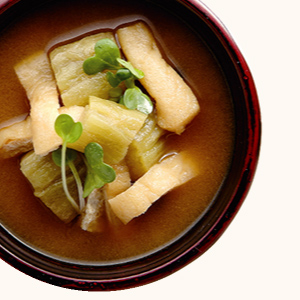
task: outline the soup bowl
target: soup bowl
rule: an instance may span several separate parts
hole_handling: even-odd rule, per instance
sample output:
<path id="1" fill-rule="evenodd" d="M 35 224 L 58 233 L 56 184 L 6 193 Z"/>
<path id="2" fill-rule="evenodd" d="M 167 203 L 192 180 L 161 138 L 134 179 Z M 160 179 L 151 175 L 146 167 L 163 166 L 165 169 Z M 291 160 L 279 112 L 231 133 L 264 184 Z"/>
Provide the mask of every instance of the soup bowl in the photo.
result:
<path id="1" fill-rule="evenodd" d="M 100 291 L 119 290 L 144 285 L 163 278 L 173 273 L 198 258 L 212 246 L 224 232 L 234 218 L 242 204 L 252 183 L 259 156 L 261 123 L 259 104 L 254 82 L 248 66 L 245 60 L 230 34 L 223 24 L 201 1 L 193 0 L 170 0 L 162 2 L 158 0 L 144 0 L 150 5 L 158 6 L 184 21 L 194 32 L 198 34 L 210 50 L 221 68 L 231 95 L 234 114 L 234 123 L 235 132 L 233 153 L 229 169 L 220 187 L 208 207 L 186 231 L 171 242 L 152 252 L 130 260 L 122 261 L 111 264 L 88 264 L 65 261 L 38 251 L 18 238 L 3 226 L 0 226 L 0 257 L 15 268 L 39 280 L 58 286 L 71 289 Z M 0 30 L 7 28 L 25 12 L 51 1 L 23 0 L 10 0 L 0 2 Z"/>

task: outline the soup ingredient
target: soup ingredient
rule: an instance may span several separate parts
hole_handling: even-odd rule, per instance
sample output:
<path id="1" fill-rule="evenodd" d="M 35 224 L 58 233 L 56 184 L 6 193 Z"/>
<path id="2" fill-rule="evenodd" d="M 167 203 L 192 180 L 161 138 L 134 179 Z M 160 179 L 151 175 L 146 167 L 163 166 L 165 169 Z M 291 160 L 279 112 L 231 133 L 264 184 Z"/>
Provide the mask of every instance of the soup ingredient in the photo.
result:
<path id="1" fill-rule="evenodd" d="M 86 59 L 83 64 L 83 69 L 85 73 L 89 75 L 93 75 L 99 72 L 106 70 L 115 70 L 119 69 L 119 64 L 117 60 L 121 56 L 119 49 L 115 43 L 111 39 L 105 38 L 107 39 L 102 39 L 97 42 L 94 47 L 95 55 Z"/>
<path id="2" fill-rule="evenodd" d="M 132 86 L 126 90 L 124 94 L 120 99 L 120 103 L 124 104 L 127 108 L 132 109 L 136 109 L 146 114 L 152 113 L 153 109 L 153 105 L 149 97 L 141 91 L 141 89 L 134 85 L 133 81 L 131 84 L 127 86 Z"/>
<path id="3" fill-rule="evenodd" d="M 63 157 L 62 152 L 62 148 L 58 148 L 58 149 L 52 152 L 52 158 L 55 164 L 60 167 L 62 168 L 63 163 L 62 162 L 63 158 L 65 159 L 65 165 L 69 167 L 74 177 L 75 181 L 77 185 L 78 194 L 79 202 L 79 208 L 75 200 L 71 199 L 70 200 L 76 210 L 79 212 L 84 208 L 85 204 L 83 197 L 82 198 L 83 190 L 81 180 L 74 163 L 77 157 L 77 153 L 76 151 L 72 149 L 66 148 L 66 152 L 65 157 Z M 68 195 L 68 185 L 67 187 L 66 182 L 63 178 L 63 186 L 67 197 Z M 66 176 L 62 174 L 62 178 Z"/>
<path id="4" fill-rule="evenodd" d="M 59 108 L 59 114 L 66 114 L 70 116 L 73 120 L 75 122 L 79 122 L 81 119 L 82 115 L 84 111 L 84 107 L 80 106 L 73 105 L 75 106 L 68 106 L 70 107 L 63 106 Z"/>
<path id="5" fill-rule="evenodd" d="M 33 149 L 32 138 L 32 125 L 31 118 L 29 115 L 25 120 L 21 121 L 0 129 L 0 158 L 7 158 L 16 156 L 29 151 Z M 66 107 L 64 106 L 59 109 L 59 114 L 63 114 L 62 113 L 70 115 L 76 122 L 79 121 L 84 110 L 84 108 L 80 106 L 76 106 Z"/>
<path id="6" fill-rule="evenodd" d="M 85 60 L 83 64 L 83 69 L 89 76 L 105 70 L 114 70 L 117 72 L 108 72 L 106 75 L 107 80 L 114 89 L 114 93 L 116 88 L 124 81 L 127 88 L 124 94 L 120 93 L 114 96 L 112 100 L 122 103 L 129 109 L 136 109 L 146 114 L 152 113 L 153 108 L 153 104 L 149 97 L 140 90 L 135 84 L 135 80 L 143 78 L 145 74 L 140 70 L 134 68 L 131 63 L 121 59 L 121 55 L 118 47 L 111 39 L 101 39 L 95 45 L 95 55 Z"/>
<path id="7" fill-rule="evenodd" d="M 181 152 L 182 153 L 175 154 L 164 159 L 159 163 L 151 167 L 148 172 L 135 182 L 129 189 L 113 198 L 108 201 L 113 211 L 122 222 L 126 224 L 134 218 L 146 212 L 151 205 L 162 196 L 171 190 L 181 185 L 196 176 L 198 172 L 192 160 L 190 160 L 186 154 Z"/>
<path id="8" fill-rule="evenodd" d="M 92 76 L 87 75 L 83 70 L 82 66 L 84 61 L 88 58 L 94 55 L 94 47 L 96 42 L 101 39 L 110 39 L 114 41 L 114 37 L 112 32 L 104 32 L 88 36 L 71 43 L 58 47 L 51 51 L 49 55 L 52 67 L 57 83 L 63 104 L 67 106 L 77 105 L 84 106 L 88 104 L 90 95 L 96 96 L 101 98 L 108 99 L 111 87 L 106 78 L 106 73 L 100 72 Z"/>
<path id="9" fill-rule="evenodd" d="M 32 134 L 31 119 L 32 118 L 28 117 L 24 120 L 13 124 L 4 128 L 0 129 L 0 158 L 7 158 L 12 157 L 31 150 L 33 146 L 32 143 Z"/>
<path id="10" fill-rule="evenodd" d="M 104 162 L 110 164 L 116 164 L 123 160 L 128 150 L 130 144 L 139 130 L 141 129 L 147 117 L 147 115 L 136 110 L 131 110 L 122 105 L 109 100 L 102 99 L 92 96 L 91 95 L 89 104 L 84 109 L 84 111 L 80 121 L 81 121 L 83 128 L 82 136 L 74 143 L 69 144 L 68 147 L 76 150 L 80 152 L 84 152 L 84 149 L 89 142 L 96 142 L 101 145 L 105 154 Z"/>
<path id="11" fill-rule="evenodd" d="M 83 198 L 83 190 L 81 180 L 74 163 L 77 157 L 77 153 L 75 150 L 67 148 L 66 150 L 65 159 L 65 165 L 67 165 L 70 169 L 74 177 L 75 181 L 77 185 L 78 194 L 79 202 L 79 208 L 75 200 L 76 205 L 75 209 L 79 212 L 84 208 L 85 204 L 85 202 Z M 62 152 L 62 148 L 59 148 L 53 152 L 52 153 L 52 158 L 55 164 L 60 167 L 62 168 L 62 158 L 63 160 Z M 63 183 L 64 191 L 68 189 L 65 185 L 65 181 L 63 179 Z"/>
<path id="12" fill-rule="evenodd" d="M 84 151 L 87 163 L 86 162 L 87 168 L 87 176 L 85 182 L 84 188 L 83 197 L 87 197 L 93 190 L 101 188 L 104 184 L 112 182 L 115 180 L 116 176 L 114 169 L 110 166 L 103 162 L 103 151 L 102 147 L 98 144 L 93 142 L 87 145 Z"/>
<path id="13" fill-rule="evenodd" d="M 128 189 L 131 185 L 132 184 L 130 175 L 129 170 L 127 164 L 125 160 L 124 160 L 119 163 L 120 164 L 113 165 L 113 167 L 116 173 L 116 178 L 113 182 L 109 183 L 104 187 L 106 198 L 105 200 L 106 216 L 111 224 L 115 227 L 123 223 L 116 217 L 116 216 L 112 210 L 108 202 L 109 199 L 114 198 L 114 197 Z"/>
<path id="14" fill-rule="evenodd" d="M 161 157 L 165 154 L 166 150 L 166 138 L 167 131 L 159 127 L 157 123 L 155 114 L 150 114 L 146 120 L 143 126 L 140 131 L 139 131 L 130 145 L 126 157 L 126 161 L 128 165 L 132 179 L 135 181 L 136 180 L 147 172 L 154 164 L 158 162 Z"/>
<path id="15" fill-rule="evenodd" d="M 105 207 L 105 193 L 104 189 L 96 189 L 91 192 L 87 199 L 87 202 L 84 213 L 83 212 L 80 224 L 81 223 L 80 225 L 82 229 L 91 232 L 101 232 L 104 230 L 105 224 L 105 214 L 106 216 Z"/>
<path id="16" fill-rule="evenodd" d="M 57 155 L 53 161 L 53 153 L 46 156 L 41 156 L 37 155 L 32 151 L 26 154 L 21 160 L 21 171 L 31 184 L 34 191 L 34 195 L 40 199 L 51 211 L 63 221 L 67 223 L 74 219 L 78 214 L 83 213 L 84 227 L 87 228 L 88 224 L 95 221 L 95 224 L 104 220 L 95 220 L 100 218 L 98 210 L 102 211 L 100 215 L 104 217 L 103 206 L 96 202 L 101 201 L 118 194 L 126 189 L 130 186 L 130 179 L 128 171 L 124 163 L 113 166 L 117 171 L 117 178 L 116 182 L 109 183 L 101 189 L 97 188 L 111 181 L 116 177 L 114 169 L 109 166 L 104 167 L 102 162 L 101 174 L 99 171 L 100 160 L 103 153 L 100 146 L 93 143 L 87 146 L 86 158 L 80 155 L 74 155 L 74 151 L 67 150 L 66 177 L 66 183 L 69 189 L 71 197 L 75 200 L 76 206 L 71 203 L 64 190 L 60 162 L 61 156 Z M 72 164 L 78 175 L 78 180 L 87 182 L 92 181 L 87 185 L 90 187 L 100 179 L 101 185 L 94 185 L 95 189 L 92 189 L 92 193 L 88 195 L 87 202 L 83 209 L 79 209 L 77 204 L 80 200 L 79 195 L 76 191 L 78 186 L 78 182 L 72 168 Z M 87 172 L 92 172 L 92 179 L 88 178 Z M 91 227 L 89 231 L 97 231 L 95 227 Z M 99 179 L 93 180 L 99 175 Z"/>
<path id="17" fill-rule="evenodd" d="M 63 141 L 61 150 L 56 150 L 52 155 L 55 163 L 61 166 L 61 171 L 63 187 L 67 198 L 78 213 L 80 212 L 84 205 L 84 199 L 82 198 L 81 185 L 80 179 L 78 180 L 77 172 L 73 164 L 73 160 L 75 160 L 76 156 L 71 150 L 67 156 L 67 144 L 76 142 L 82 134 L 82 124 L 79 122 L 75 122 L 69 115 L 65 114 L 60 114 L 57 118 L 55 122 L 55 130 L 57 134 L 61 137 Z M 66 179 L 66 166 L 68 164 L 74 175 L 76 183 L 80 182 L 80 185 L 77 184 L 79 192 L 79 198 L 80 208 L 69 192 Z"/>
<path id="18" fill-rule="evenodd" d="M 25 89 L 31 106 L 30 112 L 32 127 L 32 140 L 35 151 L 38 155 L 45 155 L 54 150 L 61 144 L 61 138 L 56 133 L 54 129 L 54 123 L 58 115 L 59 102 L 59 98 L 56 85 L 51 68 L 48 61 L 47 55 L 43 52 L 39 52 L 15 66 L 15 70 L 21 83 Z"/>
<path id="19" fill-rule="evenodd" d="M 57 133 L 63 140 L 62 148 L 57 150 L 52 153 L 52 157 L 55 163 L 61 167 L 62 180 L 65 193 L 67 197 L 75 209 L 79 212 L 84 208 L 85 204 L 84 199 L 95 189 L 102 187 L 105 183 L 112 182 L 115 178 L 115 173 L 113 168 L 103 162 L 103 150 L 101 146 L 94 142 L 88 143 L 84 150 L 85 155 L 83 158 L 86 164 L 87 170 L 87 175 L 86 177 L 83 192 L 82 190 L 82 186 L 80 178 L 73 163 L 77 155 L 76 151 L 67 148 L 67 144 L 76 142 L 80 137 L 83 130 L 81 122 L 75 122 L 68 114 L 60 114 L 56 120 L 55 125 L 55 129 Z M 69 166 L 74 176 L 78 189 L 80 208 L 70 194 L 66 182 L 66 165 Z"/>
<path id="20" fill-rule="evenodd" d="M 50 154 L 43 156 L 36 155 L 34 151 L 31 151 L 22 157 L 20 164 L 22 172 L 31 184 L 33 188 L 34 195 L 42 201 L 46 207 L 48 207 L 58 218 L 67 223 L 74 219 L 78 214 L 78 210 L 73 207 L 69 200 L 68 200 L 64 191 L 61 175 L 61 168 L 54 163 L 52 159 L 52 155 Z M 76 204 L 79 200 L 77 190 L 77 185 L 73 175 L 68 165 L 66 168 L 66 182 L 70 190 L 70 193 Z M 74 163 L 81 179 L 85 176 L 86 170 L 83 160 L 78 156 Z"/>
<path id="21" fill-rule="evenodd" d="M 81 222 L 81 228 L 88 231 L 93 232 L 100 232 L 104 230 L 105 225 L 105 221 L 108 219 L 110 223 L 115 226 L 121 223 L 119 219 L 115 216 L 110 207 L 107 201 L 112 198 L 129 188 L 131 185 L 131 181 L 128 169 L 126 164 L 124 160 L 116 165 L 112 166 L 115 171 L 116 175 L 115 180 L 107 184 L 101 188 L 93 190 L 87 199 L 87 202 L 85 210 L 82 215 Z"/>
<path id="22" fill-rule="evenodd" d="M 156 106 L 159 126 L 166 130 L 180 134 L 185 130 L 186 125 L 190 123 L 195 116 L 199 113 L 200 107 L 196 97 L 188 86 L 175 70 L 163 59 L 162 55 L 150 30 L 144 23 L 140 22 L 133 25 L 121 28 L 117 32 L 120 44 L 125 55 L 135 68 L 143 70 L 145 76 L 140 81 L 150 95 L 156 102 Z"/>
<path id="23" fill-rule="evenodd" d="M 116 176 L 115 180 L 110 183 L 106 184 L 104 188 L 105 188 L 106 198 L 110 199 L 114 197 L 127 189 L 131 186 L 131 179 L 128 167 L 125 160 L 123 160 L 119 163 L 112 166 L 116 172 Z"/>

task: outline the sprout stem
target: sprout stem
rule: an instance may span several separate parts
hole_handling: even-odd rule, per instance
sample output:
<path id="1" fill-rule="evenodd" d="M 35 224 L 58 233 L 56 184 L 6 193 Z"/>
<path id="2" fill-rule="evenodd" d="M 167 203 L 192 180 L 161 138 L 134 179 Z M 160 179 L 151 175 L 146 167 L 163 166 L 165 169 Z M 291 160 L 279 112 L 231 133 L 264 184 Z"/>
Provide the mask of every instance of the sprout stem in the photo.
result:
<path id="1" fill-rule="evenodd" d="M 63 188 L 68 200 L 69 200 L 74 209 L 79 213 L 80 213 L 80 210 L 78 205 L 70 194 L 67 186 L 66 171 L 66 148 L 67 143 L 65 142 L 64 141 L 62 145 L 62 149 L 61 160 L 62 158 L 61 164 L 61 168 L 62 178 Z"/>
<path id="2" fill-rule="evenodd" d="M 83 197 L 83 188 L 81 180 L 78 172 L 73 162 L 69 162 L 69 164 L 68 164 L 72 172 L 77 185 L 78 192 L 79 202 L 80 211 L 82 211 L 85 205 L 85 201 Z"/>

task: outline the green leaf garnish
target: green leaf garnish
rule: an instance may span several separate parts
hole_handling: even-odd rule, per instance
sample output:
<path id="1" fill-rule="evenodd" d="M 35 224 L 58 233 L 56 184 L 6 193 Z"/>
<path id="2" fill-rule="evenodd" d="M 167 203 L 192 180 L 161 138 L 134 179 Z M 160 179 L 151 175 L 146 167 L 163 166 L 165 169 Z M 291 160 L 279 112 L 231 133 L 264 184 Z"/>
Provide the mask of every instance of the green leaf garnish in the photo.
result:
<path id="1" fill-rule="evenodd" d="M 121 65 L 129 70 L 132 74 L 133 75 L 138 79 L 142 79 L 144 77 L 144 73 L 140 70 L 134 68 L 131 63 L 124 60 L 120 58 L 117 58 L 117 60 Z"/>
<path id="2" fill-rule="evenodd" d="M 110 85 L 114 88 L 118 86 L 122 81 L 118 78 L 117 78 L 115 74 L 111 72 L 107 72 L 106 77 L 106 78 Z"/>
<path id="3" fill-rule="evenodd" d="M 120 67 L 117 59 L 120 58 L 120 52 L 118 47 L 111 39 L 106 38 L 98 41 L 95 45 L 95 56 L 89 58 L 84 61 L 83 65 L 83 69 L 86 74 L 91 75 L 101 72 L 107 69 L 110 70 L 115 70 Z"/>
<path id="4" fill-rule="evenodd" d="M 77 156 L 77 151 L 69 148 L 67 148 L 66 153 L 66 165 L 68 165 L 74 161 L 76 160 Z M 61 167 L 61 161 L 62 153 L 61 155 L 62 149 L 63 148 L 58 148 L 58 149 L 52 152 L 52 158 L 54 162 L 57 166 Z"/>
<path id="5" fill-rule="evenodd" d="M 83 64 L 83 68 L 84 72 L 88 75 L 93 75 L 99 72 L 100 72 L 105 69 L 105 65 L 102 60 L 94 56 L 95 57 L 91 57 L 85 60 Z"/>
<path id="6" fill-rule="evenodd" d="M 55 122 L 55 130 L 57 134 L 61 137 L 63 141 L 61 151 L 61 164 L 60 162 L 62 177 L 62 182 L 65 194 L 66 194 L 67 198 L 78 213 L 80 212 L 80 208 L 74 199 L 70 194 L 68 189 L 66 177 L 67 150 L 67 143 L 73 143 L 78 140 L 82 133 L 82 124 L 79 122 L 75 123 L 73 119 L 69 115 L 65 114 L 60 114 L 57 118 Z M 57 160 L 58 152 L 54 156 L 54 161 Z M 69 156 L 69 167 L 71 161 Z M 80 199 L 80 194 L 79 197 Z"/>
<path id="7" fill-rule="evenodd" d="M 112 98 L 119 98 L 121 97 L 123 93 L 123 89 L 119 87 L 115 87 L 115 88 L 110 89 L 109 93 L 109 97 Z"/>
<path id="8" fill-rule="evenodd" d="M 110 39 L 106 38 L 98 41 L 95 45 L 95 56 L 103 61 L 103 62 L 106 66 L 106 69 L 110 69 L 114 70 L 119 67 L 118 58 L 120 58 L 120 51 L 117 45 Z"/>
<path id="9" fill-rule="evenodd" d="M 123 68 L 122 68 L 118 70 L 117 71 L 115 75 L 117 79 L 118 78 L 120 81 L 124 81 L 132 77 L 132 74 L 130 70 Z"/>
<path id="10" fill-rule="evenodd" d="M 144 73 L 140 70 L 133 67 L 131 63 L 125 60 L 120 58 L 120 51 L 117 45 L 111 39 L 101 39 L 95 45 L 95 56 L 86 59 L 83 64 L 83 69 L 86 74 L 91 75 L 107 70 L 111 70 L 116 72 L 107 71 L 106 78 L 113 89 L 118 87 L 123 81 L 128 89 L 133 89 L 127 92 L 127 95 L 110 96 L 110 100 L 123 104 L 130 109 L 136 109 L 146 114 L 153 112 L 153 104 L 149 97 L 138 89 L 135 84 L 135 79 L 141 79 L 144 77 Z"/>
<path id="11" fill-rule="evenodd" d="M 153 106 L 152 102 L 148 96 L 141 91 L 138 87 L 133 87 L 135 88 L 129 88 L 125 91 L 124 96 L 122 101 L 123 101 L 125 106 L 130 109 L 136 109 L 146 114 L 150 114 L 153 110 Z"/>
<path id="12" fill-rule="evenodd" d="M 114 169 L 108 165 L 103 162 L 103 149 L 99 144 L 92 142 L 87 145 L 84 152 L 85 153 L 87 169 L 87 175 L 86 180 L 84 186 L 83 197 L 87 197 L 94 189 L 101 188 L 105 184 L 114 181 L 116 176 Z"/>
<path id="13" fill-rule="evenodd" d="M 75 123 L 71 116 L 70 116 L 66 114 L 62 114 L 57 117 L 57 118 L 55 122 L 55 130 L 58 135 L 63 139 L 63 143 L 73 143 L 77 141 L 81 135 L 83 130 L 82 125 L 79 121 Z"/>

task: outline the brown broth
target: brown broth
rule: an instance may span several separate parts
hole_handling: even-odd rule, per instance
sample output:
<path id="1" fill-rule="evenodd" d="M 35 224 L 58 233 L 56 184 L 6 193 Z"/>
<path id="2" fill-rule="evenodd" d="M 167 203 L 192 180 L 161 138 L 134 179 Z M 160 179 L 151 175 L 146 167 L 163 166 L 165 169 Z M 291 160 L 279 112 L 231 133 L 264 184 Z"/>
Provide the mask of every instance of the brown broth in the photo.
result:
<path id="1" fill-rule="evenodd" d="M 34 197 L 30 186 L 19 170 L 19 158 L 14 158 L 1 161 L 0 180 L 1 197 L 0 202 L 0 222 L 19 238 L 40 251 L 65 259 L 87 262 L 110 262 L 139 256 L 159 248 L 173 240 L 185 231 L 202 214 L 214 197 L 226 175 L 231 160 L 234 136 L 234 121 L 230 94 L 221 70 L 211 53 L 198 36 L 180 20 L 161 9 L 139 1 L 115 1 L 86 1 L 64 1 L 48 5 L 30 13 L 1 34 L 0 55 L 0 101 L 1 105 L 0 116 L 0 124 L 17 117 L 27 115 L 29 108 L 24 90 L 20 85 L 13 69 L 13 65 L 40 49 L 48 49 L 61 42 L 95 31 L 105 29 L 113 30 L 123 24 L 137 20 L 144 20 L 150 25 L 168 60 L 184 77 L 199 99 L 201 111 L 181 136 L 172 136 L 168 142 L 178 150 L 188 150 L 201 170 L 200 175 L 183 186 L 167 194 L 154 204 L 144 215 L 133 220 L 127 225 L 116 229 L 108 228 L 104 233 L 91 233 L 83 231 L 74 223 L 66 225 L 59 220 Z"/>

